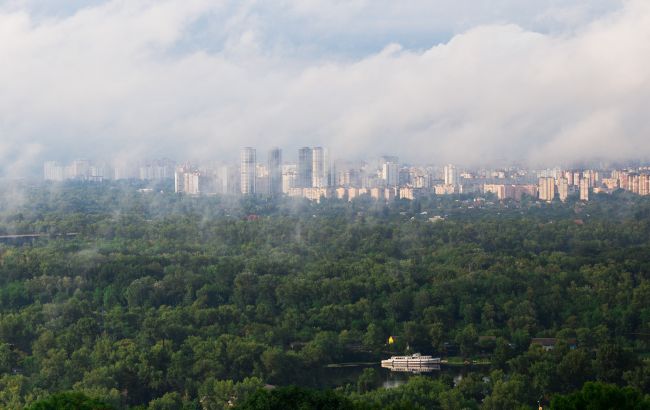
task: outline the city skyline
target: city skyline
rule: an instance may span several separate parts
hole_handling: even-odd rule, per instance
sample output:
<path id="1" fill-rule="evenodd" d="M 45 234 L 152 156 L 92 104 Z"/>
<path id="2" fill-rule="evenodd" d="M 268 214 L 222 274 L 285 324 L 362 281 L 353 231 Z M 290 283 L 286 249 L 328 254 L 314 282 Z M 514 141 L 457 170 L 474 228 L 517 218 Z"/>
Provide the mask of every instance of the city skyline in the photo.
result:
<path id="1" fill-rule="evenodd" d="M 650 167 L 594 168 L 562 168 L 528 169 L 524 167 L 499 167 L 492 169 L 477 169 L 458 167 L 452 163 L 439 166 L 404 164 L 395 155 L 385 155 L 370 161 L 356 162 L 330 158 L 329 149 L 324 147 L 305 147 L 297 148 L 297 162 L 283 161 L 283 150 L 277 147 L 269 150 L 265 159 L 258 157 L 256 147 L 242 147 L 238 164 L 222 164 L 216 167 L 191 165 L 188 161 L 179 165 L 168 159 L 121 165 L 127 168 L 112 168 L 106 164 L 96 164 L 87 160 L 76 160 L 64 165 L 51 160 L 44 163 L 43 176 L 45 181 L 80 180 L 98 182 L 113 179 L 138 179 L 148 181 L 162 181 L 173 177 L 175 193 L 194 195 L 234 194 L 243 196 L 300 197 L 315 201 L 325 198 L 332 198 L 352 200 L 357 197 L 368 196 L 375 200 L 416 199 L 432 195 L 476 194 L 494 194 L 498 200 L 513 200 L 520 203 L 524 196 L 544 202 L 568 201 L 572 196 L 584 202 L 590 201 L 592 194 L 602 193 L 609 194 L 621 189 L 643 196 L 650 195 Z"/>
<path id="2" fill-rule="evenodd" d="M 42 175 L 42 165 L 47 163 L 73 166 L 77 162 L 89 162 L 101 167 L 126 168 L 131 167 L 134 175 L 139 172 L 135 168 L 146 167 L 148 172 L 165 172 L 154 168 L 164 165 L 175 164 L 190 164 L 201 167 L 241 163 L 241 153 L 243 149 L 250 148 L 255 151 L 256 163 L 266 163 L 269 169 L 272 155 L 276 155 L 276 160 L 281 165 L 292 164 L 298 166 L 301 162 L 301 155 L 309 164 L 310 168 L 303 178 L 310 181 L 314 178 L 311 172 L 314 162 L 313 149 L 324 150 L 328 162 L 332 163 L 340 161 L 362 163 L 378 162 L 380 169 L 392 164 L 437 167 L 441 169 L 442 174 L 441 178 L 446 181 L 458 179 L 457 167 L 464 169 L 499 169 L 503 170 L 517 168 L 535 170 L 558 169 L 621 169 L 650 166 L 650 160 L 643 160 L 615 161 L 602 159 L 589 161 L 576 161 L 572 163 L 562 163 L 558 161 L 552 161 L 534 166 L 521 161 L 506 161 L 487 164 L 480 163 L 474 164 L 463 162 L 434 161 L 430 160 L 416 161 L 390 154 L 384 153 L 378 155 L 369 153 L 353 157 L 347 157 L 342 153 L 333 153 L 329 147 L 320 146 L 308 147 L 298 145 L 289 149 L 271 145 L 268 149 L 257 147 L 241 147 L 233 153 L 228 154 L 225 159 L 209 158 L 200 160 L 175 156 L 157 157 L 150 156 L 132 157 L 127 161 L 121 158 L 109 159 L 102 157 L 72 157 L 63 160 L 50 157 L 46 157 L 42 163 L 33 163 L 32 168 L 34 172 L 23 176 L 31 177 Z M 382 172 L 389 172 L 385 167 Z M 258 151 L 263 155 L 257 155 Z M 447 173 L 450 166 L 450 174 Z"/>

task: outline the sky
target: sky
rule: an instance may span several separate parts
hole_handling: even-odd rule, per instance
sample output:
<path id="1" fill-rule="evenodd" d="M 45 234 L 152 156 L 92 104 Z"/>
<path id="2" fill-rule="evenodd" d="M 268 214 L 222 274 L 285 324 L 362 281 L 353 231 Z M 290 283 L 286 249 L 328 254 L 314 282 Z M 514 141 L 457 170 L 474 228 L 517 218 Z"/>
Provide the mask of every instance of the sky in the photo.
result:
<path id="1" fill-rule="evenodd" d="M 261 159 L 271 146 L 281 146 L 290 160 L 301 145 L 328 146 L 333 157 L 354 159 L 393 153 L 410 162 L 494 165 L 515 162 L 551 166 L 603 159 L 615 161 L 644 160 L 650 157 L 650 0 L 411 0 L 403 3 L 390 0 L 109 0 L 0 0 L 0 175 L 10 176 L 40 169 L 43 160 L 172 158 L 176 160 L 236 160 L 240 147 L 257 146 Z"/>

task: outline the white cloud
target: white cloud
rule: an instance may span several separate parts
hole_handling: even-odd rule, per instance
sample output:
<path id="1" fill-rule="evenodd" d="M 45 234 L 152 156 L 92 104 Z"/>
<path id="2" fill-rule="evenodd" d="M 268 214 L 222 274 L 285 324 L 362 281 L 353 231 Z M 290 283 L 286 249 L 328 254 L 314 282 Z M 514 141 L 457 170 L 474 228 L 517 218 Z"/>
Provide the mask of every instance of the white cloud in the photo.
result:
<path id="1" fill-rule="evenodd" d="M 623 7 L 594 17 L 595 10 L 607 10 L 612 1 L 574 2 L 574 9 L 560 7 L 561 2 L 545 1 L 543 9 L 523 10 L 509 17 L 508 12 L 522 2 L 496 1 L 494 16 L 483 22 L 480 16 L 488 3 L 475 2 L 477 11 L 463 13 L 469 3 L 441 1 L 396 9 L 393 2 L 284 2 L 271 11 L 267 3 L 250 1 L 237 4 L 197 0 L 134 1 L 114 0 L 61 16 L 35 18 L 28 6 L 7 3 L 0 9 L 0 161 L 6 164 L 25 148 L 29 158 L 114 155 L 169 155 L 178 158 L 233 158 L 241 145 L 298 147 L 307 144 L 327 145 L 338 155 L 351 157 L 394 152 L 415 160 L 473 162 L 496 160 L 530 160 L 547 164 L 600 157 L 623 159 L 650 155 L 646 143 L 650 122 L 644 113 L 650 98 L 650 4 L 643 0 L 631 0 Z M 412 48 L 391 44 L 405 34 L 410 19 L 421 44 L 426 42 L 426 22 L 442 20 L 435 12 L 448 16 L 466 16 L 459 32 L 441 45 L 431 40 L 427 48 Z M 356 32 L 367 30 L 361 37 L 393 37 L 378 51 L 351 56 L 314 39 L 328 30 L 345 32 L 327 39 L 345 38 L 354 44 Z M 295 34 L 305 34 L 309 41 L 287 41 Z M 533 31 L 541 21 L 551 21 L 542 31 Z M 284 28 L 274 28 L 275 19 L 289 24 Z M 439 31 L 455 30 L 441 24 Z"/>

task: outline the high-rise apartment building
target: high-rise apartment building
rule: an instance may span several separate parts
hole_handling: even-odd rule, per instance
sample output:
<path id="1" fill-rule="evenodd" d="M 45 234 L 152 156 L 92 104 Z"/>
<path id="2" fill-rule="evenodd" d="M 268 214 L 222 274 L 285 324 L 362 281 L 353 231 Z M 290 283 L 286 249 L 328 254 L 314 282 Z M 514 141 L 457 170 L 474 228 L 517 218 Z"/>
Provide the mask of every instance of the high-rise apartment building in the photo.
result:
<path id="1" fill-rule="evenodd" d="M 185 166 L 180 166 L 182 167 L 178 167 L 175 171 L 174 180 L 174 185 L 175 191 L 176 193 L 180 193 L 184 192 L 185 181 L 184 178 L 183 174 L 188 171 Z"/>
<path id="2" fill-rule="evenodd" d="M 555 178 L 551 177 L 540 177 L 538 186 L 539 199 L 544 201 L 551 202 L 555 197 Z"/>
<path id="3" fill-rule="evenodd" d="M 193 169 L 188 165 L 184 165 L 176 168 L 174 175 L 175 189 L 175 193 L 181 193 L 193 195 L 197 195 L 201 193 L 201 174 L 197 170 Z"/>
<path id="4" fill-rule="evenodd" d="M 328 154 L 327 150 L 321 147 L 314 147 L 312 150 L 312 175 L 311 186 L 318 188 L 329 187 L 329 174 L 330 168 L 328 164 L 329 162 Z"/>
<path id="5" fill-rule="evenodd" d="M 590 187 L 594 187 L 599 181 L 600 183 L 600 174 L 598 171 L 592 170 L 587 170 L 583 171 L 583 177 L 589 180 Z"/>
<path id="6" fill-rule="evenodd" d="M 568 180 L 568 185 L 572 186 L 575 184 L 573 183 L 574 173 L 571 171 L 564 171 L 564 173 L 563 177 Z"/>
<path id="7" fill-rule="evenodd" d="M 297 187 L 302 188 L 312 187 L 313 167 L 313 158 L 312 149 L 308 147 L 304 147 L 299 149 L 298 155 L 297 174 Z"/>
<path id="8" fill-rule="evenodd" d="M 399 164 L 394 162 L 385 162 L 382 167 L 382 178 L 384 179 L 386 187 L 394 187 L 399 185 Z"/>
<path id="9" fill-rule="evenodd" d="M 278 148 L 274 148 L 269 151 L 268 158 L 268 165 L 269 193 L 271 195 L 278 195 L 282 193 L 282 151 Z"/>
<path id="10" fill-rule="evenodd" d="M 241 193 L 245 195 L 252 195 L 256 193 L 256 177 L 257 173 L 256 150 L 250 147 L 246 147 L 241 150 L 240 157 L 240 168 L 241 184 L 240 182 Z"/>
<path id="11" fill-rule="evenodd" d="M 286 164 L 282 166 L 282 193 L 289 194 L 290 190 L 296 188 L 297 184 L 297 168 L 296 164 Z"/>
<path id="12" fill-rule="evenodd" d="M 218 179 L 222 186 L 219 188 L 220 192 L 227 194 L 240 194 L 241 192 L 240 185 L 241 181 L 241 177 L 239 167 L 234 164 L 219 166 L 218 173 Z"/>
<path id="13" fill-rule="evenodd" d="M 144 180 L 162 180 L 174 177 L 175 164 L 172 160 L 166 159 L 158 160 L 145 163 L 139 167 L 139 179 Z"/>
<path id="14" fill-rule="evenodd" d="M 575 186 L 579 186 L 579 182 L 581 177 L 581 172 L 579 171 L 574 171 L 573 174 L 573 185 Z"/>
<path id="15" fill-rule="evenodd" d="M 336 176 L 334 184 L 338 186 L 349 187 L 354 187 L 359 188 L 362 184 L 362 173 L 358 166 L 350 164 L 340 164 L 336 171 Z"/>
<path id="16" fill-rule="evenodd" d="M 630 190 L 630 186 L 629 181 L 630 172 L 626 171 L 622 171 L 618 173 L 618 177 L 620 186 L 621 189 L 626 190 Z"/>
<path id="17" fill-rule="evenodd" d="M 534 197 L 537 196 L 538 188 L 536 185 L 528 184 L 524 185 L 512 184 L 484 184 L 483 191 L 487 193 L 489 192 L 495 194 L 499 200 L 510 199 L 520 202 L 524 196 Z"/>
<path id="18" fill-rule="evenodd" d="M 269 174 L 267 166 L 263 164 L 257 163 L 256 166 L 256 175 L 255 190 L 256 194 L 270 195 L 270 184 Z"/>
<path id="19" fill-rule="evenodd" d="M 627 175 L 627 190 L 633 193 L 638 194 L 639 188 L 639 176 L 636 172 L 632 172 Z"/>
<path id="20" fill-rule="evenodd" d="M 70 171 L 70 178 L 75 179 L 83 179 L 88 177 L 90 168 L 90 161 L 81 159 L 72 161 L 69 167 Z"/>
<path id="21" fill-rule="evenodd" d="M 54 161 L 48 161 L 44 163 L 44 179 L 47 181 L 63 181 L 65 178 L 64 169 L 65 168 L 58 163 Z"/>
<path id="22" fill-rule="evenodd" d="M 508 191 L 507 190 L 507 186 L 504 184 L 484 184 L 483 188 L 483 192 L 486 193 L 492 193 L 496 195 L 499 200 L 503 200 L 507 198 Z"/>
<path id="23" fill-rule="evenodd" d="M 639 177 L 639 195 L 645 196 L 650 195 L 650 175 L 646 174 L 641 174 Z"/>
<path id="24" fill-rule="evenodd" d="M 569 190 L 568 191 L 569 183 L 569 182 L 567 178 L 561 178 L 557 179 L 557 184 L 559 199 L 563 202 L 567 201 Z"/>
<path id="25" fill-rule="evenodd" d="M 454 165 L 449 164 L 444 167 L 444 179 L 445 185 L 449 185 L 454 186 L 458 184 L 458 176 L 456 168 Z"/>
<path id="26" fill-rule="evenodd" d="M 100 171 L 104 170 L 94 166 L 93 166 L 89 160 L 75 160 L 66 165 L 62 165 L 54 161 L 48 161 L 44 163 L 43 176 L 45 180 L 56 181 L 61 181 L 73 179 L 88 181 L 101 181 L 105 175 L 100 175 Z"/>
<path id="27" fill-rule="evenodd" d="M 588 201 L 589 199 L 590 187 L 590 182 L 588 178 L 581 178 L 579 182 L 579 186 L 580 198 L 581 201 Z"/>

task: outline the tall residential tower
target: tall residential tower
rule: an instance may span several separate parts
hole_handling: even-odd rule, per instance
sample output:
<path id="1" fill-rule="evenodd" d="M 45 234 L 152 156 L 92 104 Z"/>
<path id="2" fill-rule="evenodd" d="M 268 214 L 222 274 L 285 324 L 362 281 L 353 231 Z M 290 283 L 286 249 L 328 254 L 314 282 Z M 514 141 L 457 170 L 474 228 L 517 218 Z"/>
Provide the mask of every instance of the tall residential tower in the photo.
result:
<path id="1" fill-rule="evenodd" d="M 456 167 L 453 165 L 449 164 L 444 167 L 444 179 L 445 185 L 454 186 L 458 185 L 458 176 Z"/>
<path id="2" fill-rule="evenodd" d="M 312 150 L 312 179 L 311 186 L 318 188 L 328 187 L 330 184 L 330 171 L 328 151 L 321 147 L 314 147 Z"/>
<path id="3" fill-rule="evenodd" d="M 246 147 L 241 150 L 240 157 L 240 165 L 241 187 L 241 193 L 245 195 L 251 195 L 256 193 L 256 150 L 250 147 Z"/>
<path id="4" fill-rule="evenodd" d="M 307 188 L 312 186 L 313 170 L 313 164 L 312 149 L 308 147 L 304 147 L 299 149 L 298 155 L 297 174 L 297 187 L 302 188 Z"/>
<path id="5" fill-rule="evenodd" d="M 539 186 L 538 190 L 539 194 L 539 199 L 543 201 L 552 202 L 555 197 L 555 179 L 552 177 L 540 177 L 538 186 Z"/>
<path id="6" fill-rule="evenodd" d="M 269 189 L 269 195 L 278 195 L 282 194 L 282 151 L 278 148 L 274 148 L 269 151 L 268 158 L 268 167 Z"/>

